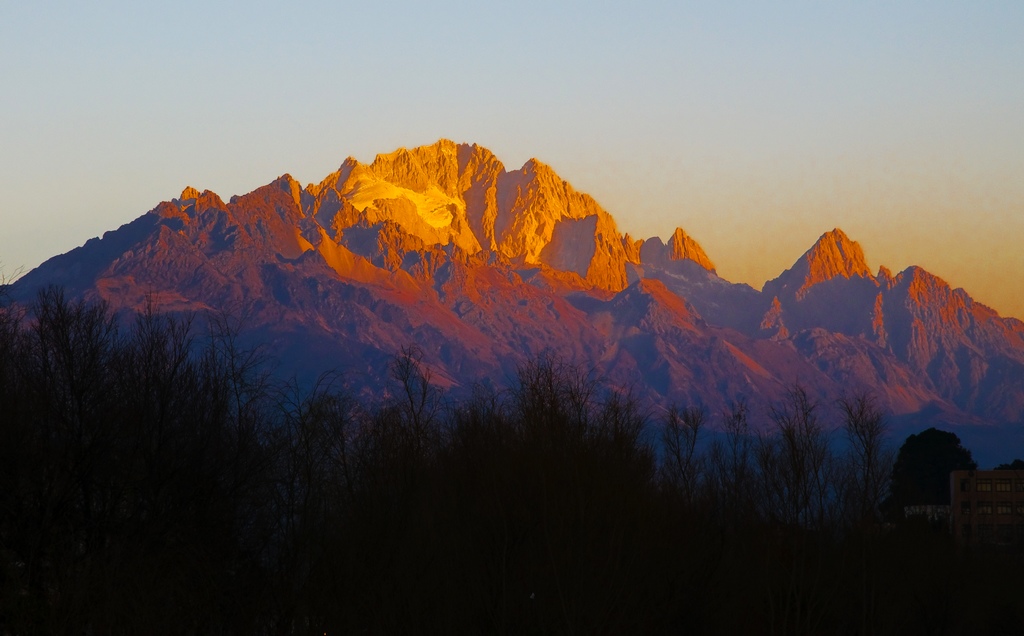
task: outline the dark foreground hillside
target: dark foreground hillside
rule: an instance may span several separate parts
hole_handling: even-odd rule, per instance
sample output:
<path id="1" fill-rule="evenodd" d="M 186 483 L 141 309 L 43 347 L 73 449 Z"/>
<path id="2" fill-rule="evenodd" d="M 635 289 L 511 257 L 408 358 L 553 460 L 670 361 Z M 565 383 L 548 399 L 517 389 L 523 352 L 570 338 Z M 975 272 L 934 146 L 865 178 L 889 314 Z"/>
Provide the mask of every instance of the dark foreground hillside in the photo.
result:
<path id="1" fill-rule="evenodd" d="M 416 349 L 400 351 L 375 403 L 359 403 L 335 388 L 331 378 L 307 388 L 273 378 L 258 351 L 242 349 L 227 321 L 144 314 L 125 325 L 101 306 L 69 301 L 49 288 L 26 315 L 0 309 L 0 633 L 295 634 L 351 633 L 800 634 L 1014 634 L 1024 632 L 1024 599 L 1020 594 L 1021 550 L 962 548 L 942 529 L 911 521 L 883 523 L 879 511 L 887 493 L 892 454 L 881 413 L 866 396 L 852 396 L 837 405 L 815 403 L 798 386 L 769 413 L 771 432 L 754 435 L 743 403 L 720 415 L 688 407 L 652 415 L 628 395 L 617 394 L 580 369 L 543 356 L 521 366 L 511 388 L 499 394 L 480 386 L 472 398 L 454 403 L 434 387 Z M 701 444 L 713 420 L 721 425 L 713 441 Z"/>

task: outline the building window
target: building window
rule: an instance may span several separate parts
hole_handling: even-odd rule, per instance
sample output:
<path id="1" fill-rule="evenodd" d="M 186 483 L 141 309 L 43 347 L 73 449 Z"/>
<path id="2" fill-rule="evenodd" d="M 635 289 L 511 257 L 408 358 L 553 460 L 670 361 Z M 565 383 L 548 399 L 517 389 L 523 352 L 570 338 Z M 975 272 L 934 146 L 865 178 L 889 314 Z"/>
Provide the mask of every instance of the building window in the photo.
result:
<path id="1" fill-rule="evenodd" d="M 970 515 L 971 511 L 971 505 L 969 501 L 966 501 L 961 503 L 961 515 Z"/>
<path id="2" fill-rule="evenodd" d="M 987 492 L 992 490 L 992 479 L 977 479 L 977 491 L 982 492 Z"/>
<path id="3" fill-rule="evenodd" d="M 992 503 L 989 501 L 979 501 L 977 504 L 977 513 L 981 515 L 988 515 L 992 514 Z"/>
<path id="4" fill-rule="evenodd" d="M 1017 539 L 1019 543 L 1024 543 L 1024 524 L 1017 523 L 1016 529 Z"/>
<path id="5" fill-rule="evenodd" d="M 962 478 L 960 481 L 960 492 L 969 492 L 970 488 L 970 478 Z M 1024 481 L 1023 479 L 1018 481 Z"/>
<path id="6" fill-rule="evenodd" d="M 1011 492 L 1011 479 L 1007 478 L 1001 478 L 995 480 L 995 492 Z"/>
<path id="7" fill-rule="evenodd" d="M 1015 480 L 1015 488 L 1017 492 L 1024 492 L 1024 479 L 1019 478 Z"/>
<path id="8" fill-rule="evenodd" d="M 1024 501 L 1018 501 L 1016 504 L 1016 514 L 1019 515 L 1024 515 Z"/>
<path id="9" fill-rule="evenodd" d="M 971 536 L 971 526 L 968 524 L 962 524 L 962 537 L 969 539 Z M 1024 525 L 1022 525 L 1021 528 L 1024 528 Z"/>
<path id="10" fill-rule="evenodd" d="M 989 524 L 980 524 L 978 527 L 978 538 L 981 540 L 991 540 L 993 536 L 993 525 Z"/>
<path id="11" fill-rule="evenodd" d="M 1007 501 L 997 501 L 996 504 L 996 513 L 1002 515 L 1008 515 L 1012 513 L 1012 509 L 1011 502 Z"/>

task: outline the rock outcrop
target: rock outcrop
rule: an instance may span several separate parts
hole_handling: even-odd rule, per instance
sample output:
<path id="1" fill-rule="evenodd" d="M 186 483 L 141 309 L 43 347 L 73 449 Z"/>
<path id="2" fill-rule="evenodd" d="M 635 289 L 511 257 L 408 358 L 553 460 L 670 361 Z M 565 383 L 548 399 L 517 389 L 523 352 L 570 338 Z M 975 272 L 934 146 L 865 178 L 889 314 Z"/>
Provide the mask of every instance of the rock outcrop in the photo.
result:
<path id="1" fill-rule="evenodd" d="M 801 300 L 817 285 L 839 278 L 845 279 L 858 278 L 874 280 L 865 260 L 863 251 L 858 243 L 849 239 L 838 227 L 822 235 L 815 243 L 795 264 L 776 279 L 767 283 L 764 291 L 774 296 L 791 297 Z"/>

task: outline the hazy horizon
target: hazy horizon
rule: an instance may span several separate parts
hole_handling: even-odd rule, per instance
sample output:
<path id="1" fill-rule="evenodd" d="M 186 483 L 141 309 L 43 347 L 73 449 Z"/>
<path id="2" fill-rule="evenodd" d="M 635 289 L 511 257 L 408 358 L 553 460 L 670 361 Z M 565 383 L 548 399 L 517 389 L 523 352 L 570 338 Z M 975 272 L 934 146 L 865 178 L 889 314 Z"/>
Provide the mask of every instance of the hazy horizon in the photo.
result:
<path id="1" fill-rule="evenodd" d="M 1003 314 L 1024 318 L 1024 178 L 1024 87 L 1017 76 L 1024 65 L 1024 6 L 1013 3 L 935 6 L 924 2 L 820 7 L 796 2 L 780 6 L 647 3 L 636 6 L 522 3 L 501 7 L 446 2 L 427 6 L 396 2 L 361 6 L 186 3 L 153 8 L 114 2 L 95 7 L 36 4 L 0 8 L 0 77 L 5 89 L 0 101 L 0 267 L 8 277 L 128 222 L 189 185 L 228 197 L 250 191 L 287 172 L 304 184 L 321 180 L 349 155 L 368 162 L 376 154 L 446 139 L 489 147 L 510 171 L 535 156 L 610 212 L 622 230 L 638 238 L 667 237 L 678 225 L 702 245 L 724 278 L 758 287 L 787 268 L 823 233 L 837 226 L 861 244 L 872 270 L 920 265 Z"/>

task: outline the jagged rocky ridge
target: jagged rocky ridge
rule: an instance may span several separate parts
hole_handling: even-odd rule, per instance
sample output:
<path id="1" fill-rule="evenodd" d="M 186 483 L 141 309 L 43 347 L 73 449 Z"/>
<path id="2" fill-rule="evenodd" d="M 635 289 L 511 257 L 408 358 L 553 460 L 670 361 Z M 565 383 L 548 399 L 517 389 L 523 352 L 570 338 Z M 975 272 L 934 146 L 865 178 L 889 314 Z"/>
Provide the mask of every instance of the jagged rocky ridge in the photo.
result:
<path id="1" fill-rule="evenodd" d="M 305 375 L 337 368 L 356 392 L 373 392 L 386 372 L 388 359 L 403 346 L 418 344 L 437 381 L 459 392 L 480 381 L 502 384 L 525 358 L 547 351 L 596 369 L 615 385 L 628 387 L 656 403 L 699 402 L 717 410 L 738 399 L 767 405 L 798 381 L 824 400 L 856 390 L 872 390 L 892 413 L 979 423 L 1024 422 L 1024 322 L 1005 318 L 920 268 L 871 274 L 859 245 L 837 229 L 827 233 L 790 268 L 759 291 L 721 279 L 700 245 L 680 228 L 668 239 L 637 240 L 620 232 L 610 214 L 536 159 L 511 172 L 487 149 L 443 140 L 433 145 L 380 155 L 368 166 L 350 158 L 323 181 L 303 187 L 288 175 L 226 203 L 215 193 L 190 188 L 130 223 L 42 265 L 19 280 L 14 295 L 26 301 L 40 285 L 59 284 L 75 295 L 109 301 L 114 307 L 136 309 L 150 303 L 170 311 L 226 311 L 243 315 L 251 335 L 266 340 L 285 365 Z"/>

